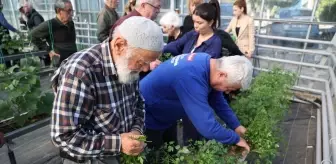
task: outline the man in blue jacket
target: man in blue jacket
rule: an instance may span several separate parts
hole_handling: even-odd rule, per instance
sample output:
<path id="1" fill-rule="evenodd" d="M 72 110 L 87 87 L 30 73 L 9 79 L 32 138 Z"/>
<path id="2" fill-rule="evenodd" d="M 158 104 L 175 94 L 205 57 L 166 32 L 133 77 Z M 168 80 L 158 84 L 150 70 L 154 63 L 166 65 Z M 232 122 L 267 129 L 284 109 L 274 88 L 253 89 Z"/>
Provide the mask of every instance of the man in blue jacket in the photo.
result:
<path id="1" fill-rule="evenodd" d="M 222 93 L 233 91 L 239 89 L 246 89 L 251 83 L 253 66 L 250 61 L 244 57 L 238 56 L 223 57 L 218 59 L 212 59 L 210 55 L 203 53 L 194 53 L 192 54 L 185 54 L 177 56 L 161 64 L 140 82 L 140 90 L 145 100 L 146 110 L 145 120 L 146 134 L 148 140 L 153 141 L 147 145 L 152 148 L 159 148 L 163 143 L 173 139 L 177 132 L 172 132 L 175 124 L 177 120 L 188 117 L 191 121 L 199 133 L 207 139 L 213 139 L 224 144 L 235 144 L 249 151 L 249 147 L 245 140 L 241 136 L 245 133 L 246 129 L 242 126 L 234 113 L 225 100 Z M 224 128 L 215 118 L 213 111 L 225 122 L 230 129 Z"/>

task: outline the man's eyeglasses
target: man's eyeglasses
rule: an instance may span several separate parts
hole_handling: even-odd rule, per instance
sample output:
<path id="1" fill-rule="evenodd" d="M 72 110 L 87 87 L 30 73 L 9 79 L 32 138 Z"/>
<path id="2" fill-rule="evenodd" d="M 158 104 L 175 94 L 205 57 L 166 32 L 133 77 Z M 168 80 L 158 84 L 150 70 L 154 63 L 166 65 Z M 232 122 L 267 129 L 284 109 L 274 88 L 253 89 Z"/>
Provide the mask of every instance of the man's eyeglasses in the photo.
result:
<path id="1" fill-rule="evenodd" d="M 63 11 L 68 12 L 66 13 L 71 14 L 73 11 L 73 9 L 69 8 L 71 9 L 63 9 Z"/>
<path id="2" fill-rule="evenodd" d="M 158 7 L 153 5 L 149 3 L 145 3 L 149 5 L 158 11 L 160 10 L 160 6 Z"/>

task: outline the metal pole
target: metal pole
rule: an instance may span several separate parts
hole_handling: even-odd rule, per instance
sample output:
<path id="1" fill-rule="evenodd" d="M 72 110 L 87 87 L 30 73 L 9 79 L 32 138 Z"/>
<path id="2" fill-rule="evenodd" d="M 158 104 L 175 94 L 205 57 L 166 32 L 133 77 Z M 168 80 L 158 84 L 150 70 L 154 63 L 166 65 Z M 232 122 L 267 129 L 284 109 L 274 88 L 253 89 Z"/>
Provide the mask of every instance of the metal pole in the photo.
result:
<path id="1" fill-rule="evenodd" d="M 313 53 L 326 56 L 331 57 L 332 60 L 334 65 L 336 65 L 336 56 L 333 54 L 329 52 L 321 51 L 307 50 L 306 48 L 306 50 L 294 48 L 284 47 L 275 46 L 271 45 L 262 44 L 258 44 L 255 46 L 265 48 L 276 49 L 290 51 L 298 52 Z"/>
<path id="2" fill-rule="evenodd" d="M 316 10 L 317 5 L 319 1 L 320 0 L 315 0 L 315 2 L 312 13 L 310 20 L 310 22 L 313 22 L 314 17 Z M 311 26 L 313 25 L 309 24 L 308 31 L 307 29 L 306 39 L 309 39 L 310 34 L 311 30 Z M 302 63 L 305 57 L 305 53 L 303 53 L 301 59 L 301 61 Z M 300 66 L 298 72 L 298 74 L 301 74 L 302 66 Z M 306 49 L 307 45 L 307 41 L 306 43 L 305 41 L 303 49 Z M 296 85 L 298 82 L 299 81 L 296 81 Z"/>
<path id="3" fill-rule="evenodd" d="M 329 86 L 329 83 L 325 83 L 326 91 L 327 102 L 328 108 L 328 116 L 330 132 L 331 136 L 330 143 L 332 150 L 332 162 L 335 164 L 336 162 L 336 124 L 335 120 L 334 107 L 332 101 L 331 94 Z M 325 119 L 327 119 L 326 117 Z"/>
<path id="4" fill-rule="evenodd" d="M 320 164 L 322 160 L 321 161 L 322 156 L 321 145 L 321 112 L 321 108 L 318 108 L 317 111 L 317 123 L 316 138 L 316 164 Z"/>
<path id="5" fill-rule="evenodd" d="M 316 9 L 320 0 L 315 0 L 315 1 L 312 13 L 310 20 L 310 22 L 313 22 L 315 13 L 316 13 Z M 309 24 L 308 30 L 306 35 L 306 39 L 309 39 L 310 34 L 311 30 L 311 28 L 312 24 Z M 304 49 L 306 49 L 307 45 L 307 43 L 304 44 Z"/>
<path id="6" fill-rule="evenodd" d="M 263 13 L 265 0 L 262 0 L 261 11 L 259 15 L 260 19 L 261 18 L 263 17 Z M 260 34 L 262 22 L 262 20 L 259 20 L 259 28 L 257 34 Z M 260 64 L 259 60 L 254 60 L 254 65 L 260 66 Z M 259 41 L 259 38 L 256 38 L 256 42 L 258 45 Z M 255 55 L 258 55 L 258 48 L 256 48 L 256 52 Z"/>
<path id="7" fill-rule="evenodd" d="M 12 12 L 11 12 L 14 19 L 14 20 L 16 27 L 19 27 L 18 22 L 19 19 L 17 18 L 15 13 L 16 11 L 16 7 L 14 7 L 13 2 L 13 0 L 10 0 L 10 4 L 12 9 Z"/>
<path id="8" fill-rule="evenodd" d="M 270 35 L 262 35 L 258 34 L 254 36 L 258 38 L 274 39 L 278 40 L 293 41 L 303 42 L 310 43 L 323 44 L 328 45 L 332 45 L 334 44 L 329 41 L 314 40 L 308 39 L 293 38 L 291 37 L 285 37 Z"/>
<path id="9" fill-rule="evenodd" d="M 323 159 L 322 163 L 329 163 L 331 164 L 330 157 L 329 137 L 328 122 L 328 117 L 326 103 L 325 93 L 323 93 L 321 94 L 322 102 L 322 125 L 323 147 Z"/>
<path id="10" fill-rule="evenodd" d="M 335 94 L 336 92 L 336 79 L 335 74 L 332 68 L 328 66 L 325 66 L 313 64 L 300 62 L 292 61 L 281 59 L 272 58 L 268 57 L 256 56 L 254 56 L 254 58 L 259 59 L 273 61 L 283 63 L 285 63 L 297 65 L 309 67 L 313 67 L 317 68 L 324 69 L 328 70 L 331 80 L 333 89 Z M 330 89 L 329 87 L 328 89 Z"/>

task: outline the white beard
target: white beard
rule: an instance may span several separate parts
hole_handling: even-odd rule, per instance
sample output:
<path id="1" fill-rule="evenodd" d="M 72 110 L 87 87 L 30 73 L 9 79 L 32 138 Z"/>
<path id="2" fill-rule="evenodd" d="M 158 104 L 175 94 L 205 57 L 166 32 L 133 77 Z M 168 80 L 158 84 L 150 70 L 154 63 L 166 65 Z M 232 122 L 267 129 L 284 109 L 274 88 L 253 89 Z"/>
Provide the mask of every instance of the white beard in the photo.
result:
<path id="1" fill-rule="evenodd" d="M 139 79 L 139 72 L 133 71 L 128 68 L 128 61 L 131 56 L 132 56 L 132 51 L 127 49 L 126 56 L 122 56 L 117 62 L 116 60 L 116 65 L 118 77 L 118 81 L 121 83 L 126 84 L 131 83 Z"/>

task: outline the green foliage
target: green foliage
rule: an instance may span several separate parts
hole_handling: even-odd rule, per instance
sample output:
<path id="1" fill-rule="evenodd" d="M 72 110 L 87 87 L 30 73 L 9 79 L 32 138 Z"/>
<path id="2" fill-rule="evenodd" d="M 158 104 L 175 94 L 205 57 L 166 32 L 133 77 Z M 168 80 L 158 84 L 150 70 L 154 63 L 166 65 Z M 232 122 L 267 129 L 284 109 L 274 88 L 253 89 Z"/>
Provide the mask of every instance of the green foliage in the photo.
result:
<path id="1" fill-rule="evenodd" d="M 282 137 L 280 130 L 279 124 L 283 119 L 287 112 L 290 104 L 289 97 L 293 96 L 289 90 L 294 84 L 296 77 L 294 74 L 282 72 L 280 69 L 274 69 L 273 71 L 260 73 L 254 80 L 250 89 L 238 95 L 231 105 L 243 125 L 248 129 L 245 137 L 251 148 L 251 156 L 257 156 L 252 163 L 271 164 L 278 151 L 279 143 Z M 164 145 L 160 150 L 152 151 L 146 150 L 144 153 L 137 157 L 130 158 L 127 156 L 123 155 L 122 163 L 127 164 L 143 163 L 143 161 L 148 160 L 147 162 L 153 164 L 219 164 L 223 163 L 228 164 L 235 164 L 248 163 L 241 161 L 241 149 L 232 146 L 224 145 L 218 142 L 212 140 L 210 141 L 200 141 L 190 142 L 190 146 L 180 146 L 173 143 L 175 142 L 165 143 Z M 146 159 L 147 154 L 150 158 Z"/>
<path id="2" fill-rule="evenodd" d="M 209 141 L 199 141 L 191 142 L 189 146 L 184 146 L 174 145 L 174 142 L 166 143 L 163 147 L 161 151 L 163 152 L 162 159 L 161 163 L 166 164 L 209 164 L 222 163 L 229 164 L 227 163 L 238 164 L 244 163 L 238 161 L 240 155 L 229 155 L 229 147 L 217 142 L 213 140 Z"/>
<path id="3" fill-rule="evenodd" d="M 150 150 L 151 149 L 146 148 L 140 155 L 136 156 L 131 156 L 124 154 L 121 155 L 121 163 L 126 164 L 144 164 L 145 160 L 146 160 L 146 156 L 149 154 Z M 138 138 L 134 140 L 137 140 L 142 142 L 146 142 L 147 141 L 147 137 L 145 136 L 141 136 Z"/>
<path id="4" fill-rule="evenodd" d="M 2 120 L 10 117 L 14 117 L 14 122 L 21 126 L 31 117 L 37 114 L 46 113 L 50 114 L 53 98 L 53 94 L 49 93 L 42 92 L 40 86 L 39 67 L 35 67 L 39 61 L 39 57 L 33 57 L 21 61 L 21 65 L 20 67 L 16 65 L 11 67 L 7 69 L 5 66 L 0 64 L 0 106 L 1 110 L 0 115 L 0 120 Z M 25 115 L 20 115 L 25 112 L 29 112 Z"/>
<path id="5" fill-rule="evenodd" d="M 246 137 L 251 146 L 252 152 L 256 152 L 263 163 L 271 163 L 271 161 L 276 155 L 281 137 L 280 127 L 277 126 L 283 119 L 288 110 L 290 103 L 289 98 L 293 95 L 289 90 L 295 81 L 295 75 L 290 73 L 285 73 L 278 69 L 274 69 L 273 71 L 260 73 L 255 79 L 250 89 L 247 91 L 238 95 L 237 100 L 232 103 L 231 106 L 235 111 L 243 126 L 247 127 L 248 131 L 247 132 Z"/>
<path id="6" fill-rule="evenodd" d="M 167 60 L 168 60 L 173 57 L 170 53 L 164 53 L 166 54 L 162 54 L 159 58 L 160 61 L 163 62 Z"/>
<path id="7" fill-rule="evenodd" d="M 323 3 L 323 9 L 322 6 L 319 14 L 319 17 L 320 21 L 333 22 L 335 22 L 336 20 L 336 15 L 334 13 L 336 10 L 336 0 L 330 0 L 327 2 Z"/>
<path id="8" fill-rule="evenodd" d="M 2 27 L 0 27 L 0 36 L 2 36 L 2 38 L 0 48 L 3 51 L 4 55 L 10 55 L 19 52 L 23 49 L 25 41 L 19 37 L 21 36 L 15 35 L 12 37 L 10 37 L 10 35 L 6 33 L 4 28 Z"/>
<path id="9" fill-rule="evenodd" d="M 319 18 L 320 21 L 334 22 L 336 21 L 336 17 L 334 13 L 336 10 L 336 0 L 320 0 L 319 4 L 316 11 L 316 17 Z"/>

